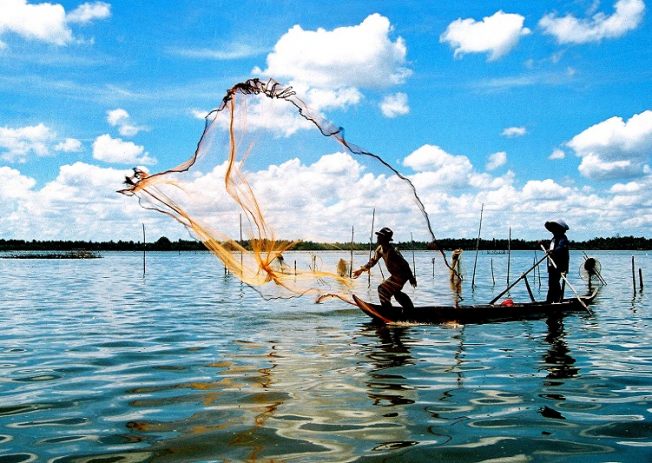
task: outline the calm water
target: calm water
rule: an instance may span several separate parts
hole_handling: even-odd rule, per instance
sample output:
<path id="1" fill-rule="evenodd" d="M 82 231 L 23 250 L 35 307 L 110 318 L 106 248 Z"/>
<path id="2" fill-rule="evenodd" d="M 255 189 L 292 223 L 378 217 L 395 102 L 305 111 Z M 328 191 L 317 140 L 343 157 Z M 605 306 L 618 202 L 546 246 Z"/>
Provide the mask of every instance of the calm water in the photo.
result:
<path id="1" fill-rule="evenodd" d="M 147 275 L 143 278 L 140 253 L 107 253 L 97 260 L 0 260 L 0 463 L 31 461 L 68 462 L 285 461 L 301 462 L 372 461 L 642 462 L 652 460 L 652 336 L 651 332 L 652 258 L 645 253 L 600 253 L 589 253 L 600 260 L 606 282 L 594 306 L 595 314 L 574 314 L 558 319 L 481 325 L 374 327 L 359 310 L 335 300 L 316 306 L 310 298 L 268 301 L 224 272 L 221 266 L 209 253 L 148 253 Z M 464 254 L 464 303 L 488 302 L 506 286 L 507 255 L 479 254 L 474 292 L 470 287 L 474 253 Z M 441 258 L 436 259 L 433 277 L 432 253 L 416 253 L 418 289 L 408 291 L 417 303 L 453 301 Z M 511 260 L 512 279 L 533 264 L 532 252 L 515 252 Z M 631 255 L 647 280 L 643 290 L 632 288 Z M 318 257 L 324 269 L 335 268 L 335 260 L 348 254 L 324 253 Z M 375 284 L 368 291 L 366 278 L 360 278 L 356 292 L 376 301 Z M 286 262 L 306 266 L 311 254 L 286 254 Z M 509 295 L 515 299 L 528 299 L 522 283 Z M 583 293 L 586 285 L 573 270 L 570 281 Z M 582 253 L 572 253 L 572 268 L 578 269 Z M 356 265 L 366 262 L 366 254 L 356 254 Z M 529 282 L 539 297 L 538 277 Z M 546 297 L 544 272 L 540 297 Z"/>

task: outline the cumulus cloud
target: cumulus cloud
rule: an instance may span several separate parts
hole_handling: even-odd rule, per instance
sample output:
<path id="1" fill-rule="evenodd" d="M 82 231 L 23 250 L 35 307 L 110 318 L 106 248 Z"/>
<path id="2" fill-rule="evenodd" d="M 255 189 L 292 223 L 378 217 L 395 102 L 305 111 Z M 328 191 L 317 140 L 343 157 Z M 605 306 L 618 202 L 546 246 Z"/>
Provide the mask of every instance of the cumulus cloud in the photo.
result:
<path id="1" fill-rule="evenodd" d="M 64 8 L 61 4 L 47 3 L 30 4 L 27 0 L 2 0 L 0 4 L 0 36 L 10 33 L 17 35 L 26 40 L 33 40 L 59 46 L 63 46 L 72 42 L 74 38 L 69 25 L 73 23 L 86 24 L 95 19 L 103 19 L 110 16 L 110 6 L 104 2 L 84 3 L 67 16 Z"/>
<path id="2" fill-rule="evenodd" d="M 18 170 L 5 166 L 0 166 L 0 199 L 8 200 L 25 197 L 29 190 L 33 188 L 36 183 L 34 179 L 22 175 Z M 6 206 L 10 203 L 6 202 Z"/>
<path id="3" fill-rule="evenodd" d="M 54 130 L 42 123 L 35 125 L 15 128 L 5 127 L 0 127 L 0 159 L 11 162 L 26 162 L 30 156 L 35 156 L 40 157 L 52 155 L 56 152 L 70 153 L 77 152 L 81 152 L 83 148 L 82 142 L 74 138 L 70 138 L 60 139 Z"/>
<path id="4" fill-rule="evenodd" d="M 77 139 L 71 138 L 66 138 L 66 139 L 56 144 L 54 148 L 57 151 L 68 153 L 77 152 L 81 152 L 83 149 L 81 141 Z"/>
<path id="5" fill-rule="evenodd" d="M 486 169 L 490 171 L 504 165 L 507 161 L 507 153 L 503 151 L 497 152 L 490 155 L 488 161 L 486 165 Z"/>
<path id="6" fill-rule="evenodd" d="M 454 56 L 457 58 L 469 53 L 489 53 L 489 61 L 496 60 L 505 55 L 515 47 L 521 37 L 531 33 L 530 29 L 524 26 L 524 17 L 518 14 L 506 13 L 502 11 L 498 11 L 491 16 L 486 17 L 479 21 L 471 18 L 463 19 L 459 18 L 448 25 L 447 29 L 440 37 L 440 42 L 449 44 L 454 50 Z"/>
<path id="7" fill-rule="evenodd" d="M 427 179 L 429 184 L 445 185 L 453 187 L 458 186 L 458 187 L 468 185 L 469 176 L 472 171 L 472 165 L 468 157 L 461 155 L 453 155 L 448 153 L 438 146 L 426 144 L 422 146 L 407 156 L 403 161 L 403 165 L 411 168 L 415 171 L 421 173 L 427 172 L 428 176 L 421 176 L 421 183 Z"/>
<path id="8" fill-rule="evenodd" d="M 274 133 L 275 135 L 287 137 L 292 135 L 299 131 L 314 128 L 312 124 L 298 114 L 295 107 L 289 104 L 285 100 L 273 99 L 261 95 L 253 96 L 248 104 L 247 113 L 247 130 L 265 130 Z M 223 112 L 210 114 L 209 118 L 216 117 L 211 121 L 226 130 L 230 123 L 226 111 L 221 111 Z M 207 114 L 200 110 L 192 110 L 193 116 L 199 119 L 205 119 Z"/>
<path id="9" fill-rule="evenodd" d="M 394 41 L 390 38 L 391 24 L 387 18 L 379 14 L 371 14 L 359 25 L 340 27 L 330 30 L 319 28 L 315 30 L 305 30 L 299 25 L 295 25 L 279 39 L 273 50 L 267 57 L 267 67 L 263 70 L 255 67 L 254 72 L 280 79 L 284 79 L 294 86 L 298 86 L 319 92 L 310 96 L 308 103 L 317 109 L 322 109 L 326 104 L 330 107 L 341 107 L 359 102 L 360 90 L 366 88 L 384 88 L 403 83 L 411 73 L 406 64 L 407 49 L 403 39 L 399 37 Z M 305 90 L 301 95 L 311 93 Z"/>
<path id="10" fill-rule="evenodd" d="M 579 44 L 600 41 L 604 39 L 617 38 L 638 27 L 642 20 L 645 8 L 644 0 L 618 0 L 615 4 L 615 12 L 611 15 L 607 15 L 601 12 L 595 14 L 589 19 L 579 19 L 570 14 L 560 17 L 553 13 L 545 15 L 539 22 L 539 26 L 543 29 L 544 33 L 554 36 L 559 44 Z"/>
<path id="11" fill-rule="evenodd" d="M 92 3 L 84 3 L 80 5 L 74 10 L 66 15 L 66 19 L 68 23 L 87 24 L 97 19 L 105 19 L 111 17 L 111 8 L 110 4 L 103 2 L 96 2 Z"/>
<path id="12" fill-rule="evenodd" d="M 596 236 L 590 219 L 598 213 L 603 218 L 600 234 L 619 233 L 624 223 L 632 233 L 646 233 L 652 223 L 652 214 L 645 213 L 652 205 L 647 197 L 652 186 L 652 176 L 648 175 L 637 180 L 618 184 L 598 195 L 592 189 L 560 184 L 553 179 L 530 180 L 520 187 L 511 171 L 499 177 L 486 172 L 478 173 L 468 157 L 449 154 L 434 145 L 428 145 L 410 154 L 406 162 L 418 168 L 410 176 L 430 216 L 436 234 L 441 237 L 473 237 L 477 231 L 477 218 L 481 205 L 485 205 L 482 237 L 504 237 L 508 225 L 516 237 L 537 238 L 547 234 L 541 225 L 551 217 L 562 215 L 572 228 L 574 238 L 581 239 Z M 244 173 L 255 193 L 270 224 L 280 238 L 343 241 L 350 237 L 350 226 L 365 230 L 375 206 L 377 223 L 390 224 L 395 230 L 397 240 L 406 240 L 414 230 L 416 240 L 427 239 L 423 220 L 405 184 L 387 172 L 377 172 L 362 163 L 366 160 L 343 152 L 336 152 L 323 155 L 312 163 L 306 163 L 297 158 Z M 41 186 L 33 179 L 10 167 L 0 165 L 0 234 L 4 237 L 101 240 L 138 238 L 140 223 L 144 221 L 154 233 L 172 238 L 188 238 L 185 229 L 167 217 L 142 210 L 135 200 L 115 193 L 128 171 L 77 162 L 61 166 L 55 179 Z M 203 221 L 229 233 L 231 237 L 237 236 L 239 210 L 225 193 L 222 181 L 226 166 L 222 164 L 190 178 L 187 192 L 192 193 L 188 207 Z M 354 222 L 344 224 L 341 217 L 347 217 Z"/>
<path id="13" fill-rule="evenodd" d="M 648 110 L 633 116 L 627 121 L 620 117 L 615 116 L 590 127 L 572 138 L 567 144 L 582 160 L 579 167 L 580 173 L 588 178 L 597 179 L 622 178 L 642 176 L 649 170 L 649 162 L 652 151 L 652 111 Z"/>
<path id="14" fill-rule="evenodd" d="M 51 143 L 56 139 L 56 134 L 48 127 L 41 123 L 34 126 L 29 126 L 16 128 L 4 127 L 0 127 L 0 155 L 2 159 L 12 162 L 24 162 L 30 155 L 43 156 L 51 155 L 50 147 Z"/>
<path id="15" fill-rule="evenodd" d="M 102 161 L 110 163 L 135 164 L 155 164 L 157 161 L 146 153 L 144 147 L 136 144 L 130 141 L 125 141 L 118 138 L 114 138 L 107 134 L 104 134 L 97 137 L 93 143 L 93 158 Z"/>
<path id="16" fill-rule="evenodd" d="M 550 200 L 554 199 L 561 200 L 567 198 L 571 191 L 571 189 L 560 185 L 552 179 L 547 179 L 543 180 L 529 180 L 524 186 L 522 190 L 523 200 L 534 200 L 536 201 L 545 199 Z"/>
<path id="17" fill-rule="evenodd" d="M 399 92 L 394 94 L 385 96 L 380 104 L 380 108 L 383 115 L 389 118 L 393 118 L 399 116 L 408 114 L 410 110 L 408 100 L 407 93 Z"/>
<path id="18" fill-rule="evenodd" d="M 554 149 L 552 153 L 549 155 L 548 159 L 551 160 L 557 160 L 564 159 L 566 154 L 565 153 L 563 150 L 559 149 Z"/>
<path id="19" fill-rule="evenodd" d="M 131 137 L 137 135 L 143 128 L 132 124 L 130 116 L 127 111 L 121 108 L 116 109 L 107 111 L 107 121 L 112 127 L 117 127 L 120 135 L 127 137 Z"/>
<path id="20" fill-rule="evenodd" d="M 81 239 L 86 240 L 139 239 L 141 222 L 145 222 L 162 234 L 179 233 L 179 226 L 161 217 L 156 217 L 139 207 L 137 202 L 116 193 L 128 171 L 106 167 L 101 167 L 81 162 L 60 166 L 56 178 L 42 185 L 38 185 L 36 180 L 12 168 L 0 167 L 0 213 L 4 217 L 0 224 L 0 236 L 27 239 Z"/>
<path id="21" fill-rule="evenodd" d="M 509 127 L 504 129 L 501 133 L 501 135 L 508 138 L 519 137 L 523 136 L 527 134 L 527 129 L 524 127 L 520 126 L 518 127 Z"/>

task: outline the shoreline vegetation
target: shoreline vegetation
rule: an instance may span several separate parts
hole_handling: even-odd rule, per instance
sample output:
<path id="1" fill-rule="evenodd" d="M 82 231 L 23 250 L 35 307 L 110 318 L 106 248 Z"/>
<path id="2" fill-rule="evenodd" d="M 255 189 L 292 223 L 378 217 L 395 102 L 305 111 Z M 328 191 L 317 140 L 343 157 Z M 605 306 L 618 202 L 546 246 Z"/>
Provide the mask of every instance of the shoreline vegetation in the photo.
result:
<path id="1" fill-rule="evenodd" d="M 102 242 L 57 240 L 47 241 L 36 240 L 0 239 L 0 252 L 30 251 L 32 256 L 37 255 L 43 258 L 92 258 L 101 257 L 97 252 L 104 251 L 207 251 L 205 247 L 200 241 L 188 240 L 171 241 L 163 235 L 157 241 L 144 243 L 137 241 L 106 241 Z M 446 238 L 437 240 L 437 246 L 445 251 L 460 248 L 466 250 L 475 250 L 477 245 L 480 251 L 500 253 L 506 250 L 540 250 L 541 241 L 516 239 L 509 241 L 505 239 L 483 239 L 469 238 L 454 239 Z M 571 249 L 580 250 L 652 250 L 652 238 L 625 236 L 603 238 L 595 238 L 584 241 L 570 241 Z M 345 243 L 339 242 L 331 243 L 297 240 L 291 248 L 292 251 L 369 250 L 369 242 Z M 432 249 L 427 242 L 408 241 L 396 243 L 401 250 L 423 250 Z M 30 254 L 15 254 L 2 257 L 30 258 Z M 246 249 L 251 249 L 252 241 L 246 240 L 241 242 Z M 282 239 L 279 243 L 290 243 Z"/>

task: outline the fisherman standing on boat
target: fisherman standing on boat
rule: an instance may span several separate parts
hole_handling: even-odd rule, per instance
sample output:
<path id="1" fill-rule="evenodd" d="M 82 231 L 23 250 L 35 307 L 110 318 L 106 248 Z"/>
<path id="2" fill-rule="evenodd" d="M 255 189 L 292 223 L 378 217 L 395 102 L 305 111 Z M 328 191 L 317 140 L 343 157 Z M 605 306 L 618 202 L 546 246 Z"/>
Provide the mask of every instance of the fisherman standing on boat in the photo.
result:
<path id="1" fill-rule="evenodd" d="M 375 233 L 377 236 L 377 248 L 368 263 L 352 273 L 353 278 L 358 278 L 362 272 L 368 271 L 382 258 L 391 276 L 386 279 L 379 285 L 378 290 L 381 305 L 386 307 L 391 306 L 391 297 L 393 296 L 400 305 L 405 309 L 414 309 L 414 306 L 409 296 L 401 291 L 405 283 L 409 281 L 413 287 L 417 287 L 417 282 L 408 263 L 399 252 L 391 243 L 393 235 L 393 231 L 389 227 L 385 227 Z"/>
<path id="2" fill-rule="evenodd" d="M 553 236 L 548 249 L 548 277 L 549 285 L 546 302 L 560 302 L 563 297 L 563 290 L 560 283 L 562 276 L 568 272 L 569 264 L 569 242 L 565 232 L 570 229 L 564 220 L 559 219 L 545 222 L 545 228 L 551 232 Z M 550 261 L 554 261 L 554 266 Z"/>

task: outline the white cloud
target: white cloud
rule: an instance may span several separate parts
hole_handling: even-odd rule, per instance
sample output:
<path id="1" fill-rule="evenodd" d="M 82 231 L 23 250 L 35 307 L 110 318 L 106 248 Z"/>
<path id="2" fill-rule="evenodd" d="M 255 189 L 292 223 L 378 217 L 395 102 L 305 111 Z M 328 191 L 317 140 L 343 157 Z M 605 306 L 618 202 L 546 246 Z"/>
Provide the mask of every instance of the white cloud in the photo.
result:
<path id="1" fill-rule="evenodd" d="M 509 127 L 504 129 L 501 133 L 501 135 L 508 138 L 519 137 L 523 136 L 527 134 L 527 130 L 525 127 L 519 126 L 521 127 Z"/>
<path id="2" fill-rule="evenodd" d="M 109 134 L 104 134 L 97 137 L 93 143 L 93 158 L 106 162 L 113 163 L 134 164 L 155 164 L 156 160 L 148 155 L 145 151 L 143 146 L 137 145 L 130 141 L 125 141 L 118 138 L 112 138 Z"/>
<path id="3" fill-rule="evenodd" d="M 479 174 L 465 156 L 453 156 L 434 146 L 426 146 L 411 155 L 410 163 L 419 166 L 419 171 L 410 176 L 427 209 L 437 237 L 475 237 L 479 208 L 484 204 L 483 238 L 505 237 L 509 225 L 513 230 L 513 236 L 534 239 L 546 234 L 542 224 L 551 217 L 562 215 L 572 228 L 574 238 L 581 239 L 597 236 L 591 218 L 598 214 L 602 218 L 600 235 L 620 233 L 625 225 L 632 234 L 646 234 L 652 224 L 651 201 L 647 197 L 652 186 L 652 177 L 648 176 L 595 194 L 593 190 L 560 184 L 551 179 L 531 180 L 521 186 L 516 185 L 513 172 L 497 177 L 485 172 Z M 340 151 L 324 155 L 312 163 L 304 163 L 297 158 L 259 170 L 244 172 L 258 199 L 268 223 L 280 238 L 343 241 L 350 238 L 351 224 L 358 230 L 367 230 L 372 207 L 376 207 L 376 222 L 394 227 L 398 240 L 408 240 L 413 231 L 416 240 L 427 239 L 424 222 L 405 184 L 392 175 L 376 172 L 362 163 L 367 160 Z M 141 209 L 136 200 L 115 193 L 128 171 L 76 162 L 61 167 L 56 178 L 39 188 L 35 180 L 10 167 L 0 167 L 0 235 L 6 237 L 49 239 L 139 239 L 140 223 L 145 221 L 153 236 L 165 235 L 173 239 L 187 238 L 186 231 L 169 217 Z M 203 174 L 190 175 L 188 182 L 189 201 L 181 204 L 198 218 L 233 237 L 237 237 L 240 211 L 224 191 L 223 177 L 226 166 L 221 164 Z M 179 188 L 171 188 L 172 194 L 183 195 Z M 452 183 L 460 185 L 462 189 L 451 188 Z"/>
<path id="4" fill-rule="evenodd" d="M 72 34 L 65 21 L 65 11 L 62 5 L 48 3 L 28 4 L 26 0 L 3 0 L 0 4 L 0 34 L 11 32 L 29 40 L 36 40 L 57 45 L 64 45 L 72 41 Z"/>
<path id="5" fill-rule="evenodd" d="M 83 150 L 81 141 L 73 138 L 66 138 L 66 139 L 56 144 L 54 148 L 57 151 L 69 153 L 74 152 L 79 152 Z"/>
<path id="6" fill-rule="evenodd" d="M 549 200 L 553 199 L 562 200 L 566 198 L 571 191 L 571 189 L 560 185 L 551 179 L 544 180 L 529 180 L 524 186 L 522 190 L 523 200 L 541 200 L 545 199 Z"/>
<path id="7" fill-rule="evenodd" d="M 421 175 L 420 182 L 424 187 L 426 183 L 430 185 L 445 185 L 453 187 L 460 187 L 468 184 L 470 174 L 472 173 L 472 165 L 468 157 L 461 155 L 451 155 L 438 146 L 432 145 L 424 145 L 407 156 L 403 161 L 403 165 L 411 168 L 418 173 L 425 173 L 428 175 Z"/>
<path id="8" fill-rule="evenodd" d="M 572 138 L 567 144 L 582 159 L 579 170 L 582 175 L 592 179 L 623 178 L 644 175 L 649 168 L 648 164 L 652 150 L 652 111 L 648 110 L 631 117 L 627 122 L 620 117 L 613 117 L 590 127 Z"/>
<path id="9" fill-rule="evenodd" d="M 563 150 L 559 149 L 554 149 L 552 153 L 549 155 L 548 159 L 551 160 L 557 160 L 564 159 L 566 154 L 565 153 Z"/>
<path id="10" fill-rule="evenodd" d="M 108 4 L 102 3 L 85 3 L 66 17 L 65 8 L 61 4 L 45 3 L 31 4 L 24 0 L 1 0 L 0 5 L 0 36 L 9 33 L 13 33 L 27 40 L 34 40 L 60 46 L 66 45 L 73 41 L 73 35 L 68 23 L 86 23 L 95 19 L 102 19 L 108 17 L 110 13 Z M 2 42 L 6 46 L 6 42 Z"/>
<path id="11" fill-rule="evenodd" d="M 8 200 L 25 197 L 29 190 L 33 188 L 36 183 L 34 179 L 22 175 L 18 170 L 5 166 L 0 166 L 0 204 L 3 203 L 8 206 Z M 4 212 L 0 205 L 0 211 Z"/>
<path id="12" fill-rule="evenodd" d="M 642 20 L 645 8 L 644 0 L 618 0 L 615 4 L 615 12 L 610 16 L 600 12 L 595 14 L 589 19 L 578 19 L 571 14 L 559 18 L 556 14 L 548 14 L 539 21 L 539 25 L 545 33 L 554 36 L 559 44 L 573 43 L 578 44 L 600 41 L 606 39 L 619 37 L 638 27 Z"/>
<path id="13" fill-rule="evenodd" d="M 209 111 L 201 109 L 194 108 L 190 110 L 190 113 L 194 118 L 204 120 L 208 114 L 210 112 Z"/>
<path id="14" fill-rule="evenodd" d="M 29 126 L 18 128 L 0 127 L 0 157 L 5 160 L 12 162 L 24 162 L 29 155 L 46 156 L 50 154 L 50 144 L 56 139 L 56 134 L 43 123 L 33 126 Z"/>
<path id="15" fill-rule="evenodd" d="M 633 194 L 642 192 L 646 185 L 641 182 L 632 181 L 625 184 L 619 183 L 614 184 L 611 188 L 610 192 L 618 194 Z"/>
<path id="16" fill-rule="evenodd" d="M 381 111 L 385 117 L 392 118 L 408 114 L 410 110 L 408 102 L 407 94 L 400 92 L 394 94 L 385 96 L 380 104 Z"/>
<path id="17" fill-rule="evenodd" d="M 127 111 L 121 108 L 107 111 L 107 122 L 112 126 L 117 127 L 120 135 L 127 137 L 131 137 L 137 135 L 144 128 L 132 124 L 130 116 Z"/>
<path id="18" fill-rule="evenodd" d="M 4 217 L 0 224 L 0 236 L 24 239 L 81 239 L 85 240 L 140 239 L 141 222 L 147 222 L 149 230 L 154 229 L 161 235 L 173 232 L 179 233 L 179 228 L 166 217 L 158 216 L 141 208 L 136 201 L 116 193 L 129 171 L 100 167 L 80 162 L 69 165 L 62 165 L 55 179 L 39 187 L 34 179 L 24 175 L 16 170 L 0 166 L 0 213 Z"/>
<path id="19" fill-rule="evenodd" d="M 507 153 L 503 151 L 497 152 L 490 155 L 488 161 L 486 165 L 486 169 L 490 171 L 504 165 L 507 161 Z"/>
<path id="20" fill-rule="evenodd" d="M 247 113 L 246 120 L 248 130 L 259 129 L 267 130 L 280 135 L 287 137 L 299 131 L 314 128 L 314 125 L 299 115 L 295 107 L 289 104 L 285 100 L 273 99 L 259 95 L 253 95 L 249 101 L 246 109 Z M 218 112 L 214 112 L 210 114 L 211 122 L 224 129 L 228 128 L 230 123 L 229 112 L 225 110 Z M 197 118 L 204 119 L 207 115 L 199 111 L 192 112 Z"/>
<path id="21" fill-rule="evenodd" d="M 521 37 L 530 34 L 530 30 L 524 26 L 524 17 L 518 14 L 505 13 L 502 11 L 498 11 L 491 16 L 483 18 L 481 22 L 471 18 L 463 19 L 458 19 L 449 24 L 446 30 L 440 37 L 440 43 L 448 43 L 454 50 L 454 54 L 456 58 L 468 53 L 488 53 L 490 62 L 505 55 L 517 44 Z"/>
<path id="22" fill-rule="evenodd" d="M 167 52 L 173 55 L 191 59 L 205 59 L 223 61 L 240 59 L 258 55 L 261 53 L 260 49 L 246 44 L 237 43 L 233 44 L 228 44 L 213 48 L 194 48 L 172 47 L 168 48 Z"/>
<path id="23" fill-rule="evenodd" d="M 66 19 L 68 23 L 73 23 L 86 24 L 96 19 L 105 19 L 111 17 L 111 5 L 104 2 L 96 2 L 92 3 L 84 3 L 80 5 L 73 11 L 66 15 Z"/>
<path id="24" fill-rule="evenodd" d="M 333 107 L 344 106 L 352 103 L 351 92 L 357 92 L 364 88 L 384 88 L 403 83 L 412 72 L 406 67 L 407 48 L 402 37 L 392 41 L 389 36 L 392 29 L 389 19 L 379 14 L 371 14 L 359 25 L 336 28 L 330 31 L 320 28 L 316 30 L 304 30 L 300 25 L 295 25 L 282 36 L 276 44 L 272 53 L 267 56 L 267 67 L 264 71 L 257 68 L 253 72 L 273 77 L 280 80 L 287 79 L 291 85 L 332 92 L 328 103 Z M 317 109 L 321 109 L 309 99 L 308 104 Z"/>

